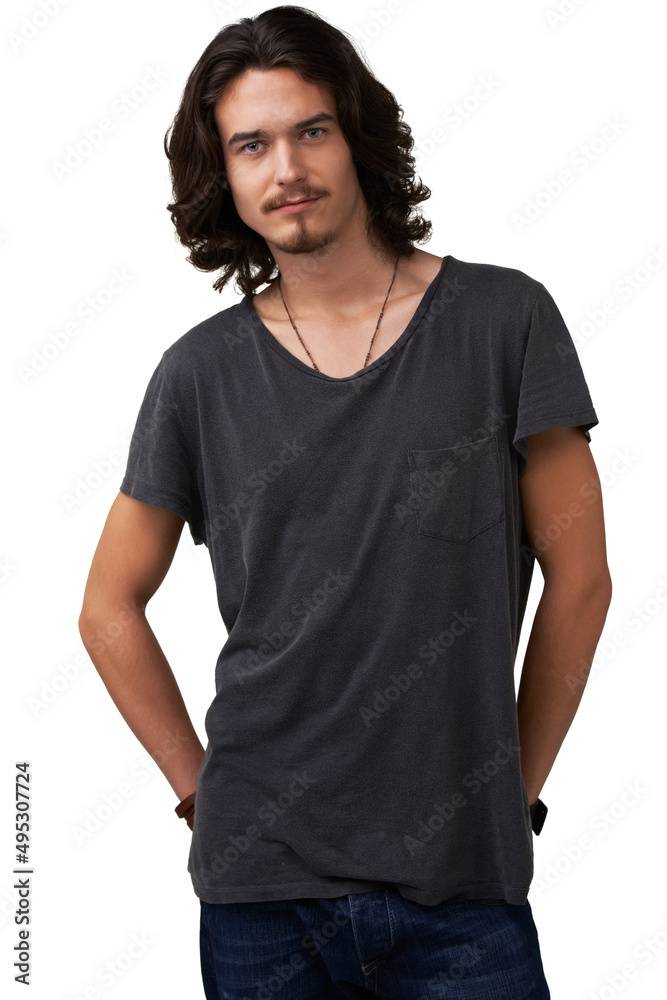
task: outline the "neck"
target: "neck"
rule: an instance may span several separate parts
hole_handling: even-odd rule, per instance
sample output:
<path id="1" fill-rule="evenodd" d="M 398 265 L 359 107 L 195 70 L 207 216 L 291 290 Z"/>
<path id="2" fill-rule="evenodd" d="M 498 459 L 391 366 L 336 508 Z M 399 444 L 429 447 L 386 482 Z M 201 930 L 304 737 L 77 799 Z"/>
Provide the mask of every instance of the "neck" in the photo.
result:
<path id="1" fill-rule="evenodd" d="M 329 315 L 357 315 L 369 302 L 384 298 L 393 274 L 397 256 L 394 251 L 372 244 L 365 238 L 352 248 L 347 241 L 335 240 L 326 247 L 312 253 L 294 255 L 284 253 L 271 246 L 280 274 L 280 282 L 283 295 L 288 302 L 292 315 L 303 318 L 321 316 L 324 311 Z"/>

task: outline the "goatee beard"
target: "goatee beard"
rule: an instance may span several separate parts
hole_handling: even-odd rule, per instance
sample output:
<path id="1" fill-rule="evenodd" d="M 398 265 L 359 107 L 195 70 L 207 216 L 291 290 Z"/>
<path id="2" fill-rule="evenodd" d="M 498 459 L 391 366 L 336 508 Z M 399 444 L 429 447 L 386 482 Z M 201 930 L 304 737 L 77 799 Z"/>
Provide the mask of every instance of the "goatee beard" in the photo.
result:
<path id="1" fill-rule="evenodd" d="M 328 246 L 336 240 L 337 232 L 331 228 L 323 233 L 315 234 L 309 232 L 304 222 L 299 221 L 297 231 L 289 238 L 279 241 L 275 240 L 271 241 L 277 250 L 290 255 L 296 255 L 312 253 Z"/>

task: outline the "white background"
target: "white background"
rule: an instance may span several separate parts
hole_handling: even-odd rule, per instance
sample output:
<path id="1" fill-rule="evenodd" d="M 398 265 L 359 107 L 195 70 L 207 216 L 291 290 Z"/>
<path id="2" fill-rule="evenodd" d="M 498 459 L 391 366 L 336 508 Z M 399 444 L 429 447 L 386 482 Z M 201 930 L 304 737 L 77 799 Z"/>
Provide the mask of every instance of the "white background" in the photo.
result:
<path id="1" fill-rule="evenodd" d="M 164 349 L 201 320 L 238 300 L 231 286 L 220 296 L 211 288 L 214 277 L 188 265 L 165 207 L 171 197 L 163 138 L 177 109 L 183 86 L 202 50 L 225 23 L 271 7 L 246 0 L 220 5 L 159 0 L 46 3 L 48 17 L 37 2 L 6 2 L 2 8 L 3 196 L 0 212 L 4 365 L 2 387 L 5 470 L 0 576 L 5 650 L 0 797 L 0 979 L 14 997 L 26 994 L 13 980 L 13 781 L 15 760 L 30 760 L 33 778 L 32 999 L 202 997 L 198 951 L 198 905 L 186 868 L 190 832 L 174 813 L 175 795 L 120 717 L 83 648 L 76 626 L 90 560 L 124 472 L 128 441 L 146 385 Z M 549 18 L 561 2 L 400 0 L 315 2 L 309 7 L 360 38 L 375 73 L 396 95 L 420 147 L 419 174 L 434 194 L 421 208 L 434 224 L 431 253 L 519 268 L 543 283 L 554 297 L 573 335 L 600 422 L 592 431 L 592 452 L 602 477 L 613 600 L 581 707 L 541 795 L 551 811 L 535 848 L 535 878 L 529 894 L 553 1000 L 656 1000 L 667 983 L 667 904 L 665 900 L 664 680 L 667 565 L 664 536 L 664 293 L 666 281 L 664 23 L 662 6 L 650 0 L 562 3 L 565 16 Z M 194 545 L 186 526 L 170 574 L 149 607 L 149 619 L 176 674 L 202 742 L 204 714 L 214 694 L 214 663 L 226 635 L 218 614 L 208 550 Z M 53 166 L 105 116 L 115 129 L 61 179 Z M 83 299 L 103 293 L 115 270 L 126 272 L 128 283 L 89 323 L 76 312 Z M 164 77 L 124 119 L 110 109 L 152 69 Z M 24 375 L 51 337 L 76 320 L 80 331 L 38 371 Z M 85 840 L 75 834 L 106 797 L 122 804 Z M 517 681 L 542 581 L 537 566 L 517 664 Z M 90 493 L 68 510 L 64 497 L 92 475 Z M 513 220 L 541 192 L 536 218 L 519 229 Z M 470 112 L 460 128 L 445 124 L 445 115 L 459 102 Z M 127 950 L 135 934 L 148 943 L 128 967 Z M 483 101 L 472 97 L 482 77 L 496 82 Z M 620 124 L 614 141 L 600 140 L 607 118 Z M 574 179 L 560 194 L 552 183 L 565 168 Z M 110 962 L 125 967 L 121 977 L 98 972 Z M 580 167 L 583 146 L 594 156 Z"/>

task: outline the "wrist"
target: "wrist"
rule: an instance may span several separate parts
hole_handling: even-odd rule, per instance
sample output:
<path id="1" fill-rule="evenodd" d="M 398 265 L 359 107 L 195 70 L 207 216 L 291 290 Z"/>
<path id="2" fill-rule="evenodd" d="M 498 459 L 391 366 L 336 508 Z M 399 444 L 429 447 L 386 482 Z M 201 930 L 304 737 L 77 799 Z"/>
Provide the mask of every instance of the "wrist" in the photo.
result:
<path id="1" fill-rule="evenodd" d="M 166 773 L 166 769 L 159 764 L 179 802 L 196 791 L 199 773 L 203 761 L 204 753 L 203 749 L 194 756 L 186 760 L 169 759 L 169 773 Z"/>
<path id="2" fill-rule="evenodd" d="M 179 818 L 183 818 L 186 820 L 188 827 L 192 830 L 194 826 L 195 804 L 196 793 L 192 792 L 179 802 L 175 809 L 176 814 Z"/>
<path id="3" fill-rule="evenodd" d="M 537 836 L 541 831 L 548 811 L 547 807 L 542 800 L 538 797 L 534 803 L 529 804 L 529 808 L 531 821 L 531 826 L 533 831 Z"/>

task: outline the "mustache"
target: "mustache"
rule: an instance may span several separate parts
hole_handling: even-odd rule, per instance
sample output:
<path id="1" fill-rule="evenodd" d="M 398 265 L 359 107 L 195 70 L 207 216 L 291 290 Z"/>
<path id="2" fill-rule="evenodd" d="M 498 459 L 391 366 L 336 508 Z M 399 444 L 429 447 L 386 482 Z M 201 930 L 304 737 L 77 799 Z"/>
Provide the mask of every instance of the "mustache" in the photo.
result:
<path id="1" fill-rule="evenodd" d="M 311 188 L 307 190 L 287 196 L 284 195 L 278 198 L 273 199 L 265 204 L 262 209 L 265 214 L 290 202 L 305 200 L 328 196 L 329 192 L 324 189 Z"/>

